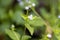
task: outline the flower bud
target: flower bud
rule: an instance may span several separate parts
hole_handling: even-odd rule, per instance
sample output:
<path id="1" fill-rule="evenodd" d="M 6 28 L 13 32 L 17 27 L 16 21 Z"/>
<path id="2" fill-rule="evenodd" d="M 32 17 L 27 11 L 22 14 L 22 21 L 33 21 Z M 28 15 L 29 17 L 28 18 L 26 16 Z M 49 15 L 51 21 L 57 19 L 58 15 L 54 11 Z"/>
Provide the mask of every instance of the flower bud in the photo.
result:
<path id="1" fill-rule="evenodd" d="M 52 35 L 51 34 L 47 34 L 48 39 L 49 38 L 52 38 Z"/>
<path id="2" fill-rule="evenodd" d="M 60 18 L 60 15 L 57 17 Z"/>
<path id="3" fill-rule="evenodd" d="M 30 7 L 26 6 L 25 9 L 28 10 L 29 8 Z"/>
<path id="4" fill-rule="evenodd" d="M 33 15 L 32 14 L 27 17 L 31 20 L 33 20 Z"/>
<path id="5" fill-rule="evenodd" d="M 32 6 L 35 6 L 37 4 L 33 3 L 32 2 Z"/>

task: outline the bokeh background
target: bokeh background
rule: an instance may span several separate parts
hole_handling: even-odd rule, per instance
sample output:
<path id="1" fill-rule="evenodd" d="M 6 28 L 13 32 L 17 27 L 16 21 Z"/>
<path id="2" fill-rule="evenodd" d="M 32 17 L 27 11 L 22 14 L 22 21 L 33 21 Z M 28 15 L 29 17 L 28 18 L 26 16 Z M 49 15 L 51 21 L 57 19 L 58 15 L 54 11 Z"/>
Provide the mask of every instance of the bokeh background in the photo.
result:
<path id="1" fill-rule="evenodd" d="M 0 40 L 60 40 L 60 0 L 0 0 Z"/>

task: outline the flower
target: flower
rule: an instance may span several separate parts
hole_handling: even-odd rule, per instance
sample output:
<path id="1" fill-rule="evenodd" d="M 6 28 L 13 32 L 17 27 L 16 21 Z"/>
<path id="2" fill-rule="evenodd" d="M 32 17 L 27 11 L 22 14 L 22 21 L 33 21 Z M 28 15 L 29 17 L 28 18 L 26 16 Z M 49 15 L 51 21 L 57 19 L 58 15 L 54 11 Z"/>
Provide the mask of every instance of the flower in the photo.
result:
<path id="1" fill-rule="evenodd" d="M 29 6 L 26 6 L 25 9 L 28 10 L 29 8 Z"/>
<path id="2" fill-rule="evenodd" d="M 32 2 L 32 6 L 35 6 L 37 4 L 33 3 Z"/>
<path id="3" fill-rule="evenodd" d="M 50 34 L 48 34 L 47 37 L 50 38 L 53 36 Z"/>
<path id="4" fill-rule="evenodd" d="M 13 29 L 15 27 L 13 23 L 11 26 Z"/>
<path id="5" fill-rule="evenodd" d="M 60 15 L 57 17 L 60 18 Z"/>
<path id="6" fill-rule="evenodd" d="M 31 20 L 33 20 L 33 15 L 32 14 L 27 17 Z"/>

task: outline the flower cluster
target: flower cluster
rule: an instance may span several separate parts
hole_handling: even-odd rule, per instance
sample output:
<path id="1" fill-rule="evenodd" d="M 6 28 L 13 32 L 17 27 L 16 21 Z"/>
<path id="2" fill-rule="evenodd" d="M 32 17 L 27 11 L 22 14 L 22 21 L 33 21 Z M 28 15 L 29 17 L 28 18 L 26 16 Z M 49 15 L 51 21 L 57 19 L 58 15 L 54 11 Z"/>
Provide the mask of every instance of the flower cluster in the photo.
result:
<path id="1" fill-rule="evenodd" d="M 26 11 L 27 10 L 32 7 L 35 7 L 36 4 L 31 2 L 32 1 L 27 0 L 25 1 L 30 5 L 26 6 L 25 7 Z M 20 6 L 24 6 L 24 2 L 21 0 L 16 0 L 18 1 Z"/>
<path id="2" fill-rule="evenodd" d="M 26 11 L 27 10 L 32 7 L 36 7 L 34 6 L 37 4 L 33 3 L 25 7 Z M 30 1 L 27 3 L 32 3 Z"/>
<path id="3" fill-rule="evenodd" d="M 32 14 L 28 16 L 28 19 L 33 20 L 33 15 Z"/>

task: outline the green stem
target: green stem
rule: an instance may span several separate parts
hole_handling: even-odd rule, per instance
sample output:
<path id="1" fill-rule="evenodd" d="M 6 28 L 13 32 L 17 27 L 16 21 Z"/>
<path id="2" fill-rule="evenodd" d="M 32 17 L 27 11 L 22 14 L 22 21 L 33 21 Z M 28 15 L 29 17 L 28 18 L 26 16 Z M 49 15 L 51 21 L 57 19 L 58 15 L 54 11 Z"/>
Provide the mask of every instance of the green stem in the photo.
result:
<path id="1" fill-rule="evenodd" d="M 49 21 L 44 20 L 35 10 L 34 8 L 31 8 L 34 13 L 41 19 L 43 20 L 45 25 L 47 28 L 51 27 L 49 23 L 47 22 Z M 49 33 L 52 32 L 51 30 Z"/>
<path id="2" fill-rule="evenodd" d="M 24 30 L 24 34 L 25 34 L 26 28 L 25 26 Z M 26 15 L 28 16 L 28 9 Z M 28 20 L 29 19 L 26 19 L 26 24 Z"/>
<path id="3" fill-rule="evenodd" d="M 26 14 L 28 17 L 28 11 L 27 9 L 27 14 Z"/>
<path id="4" fill-rule="evenodd" d="M 31 8 L 34 13 L 38 16 L 40 17 L 40 15 L 36 12 L 34 8 Z"/>
<path id="5" fill-rule="evenodd" d="M 20 39 L 21 40 L 22 40 L 23 35 L 25 35 L 26 27 L 24 27 L 24 31 Z M 26 16 L 28 16 L 28 9 L 27 11 Z M 26 19 L 26 22 L 24 23 L 26 23 L 28 19 Z"/>

